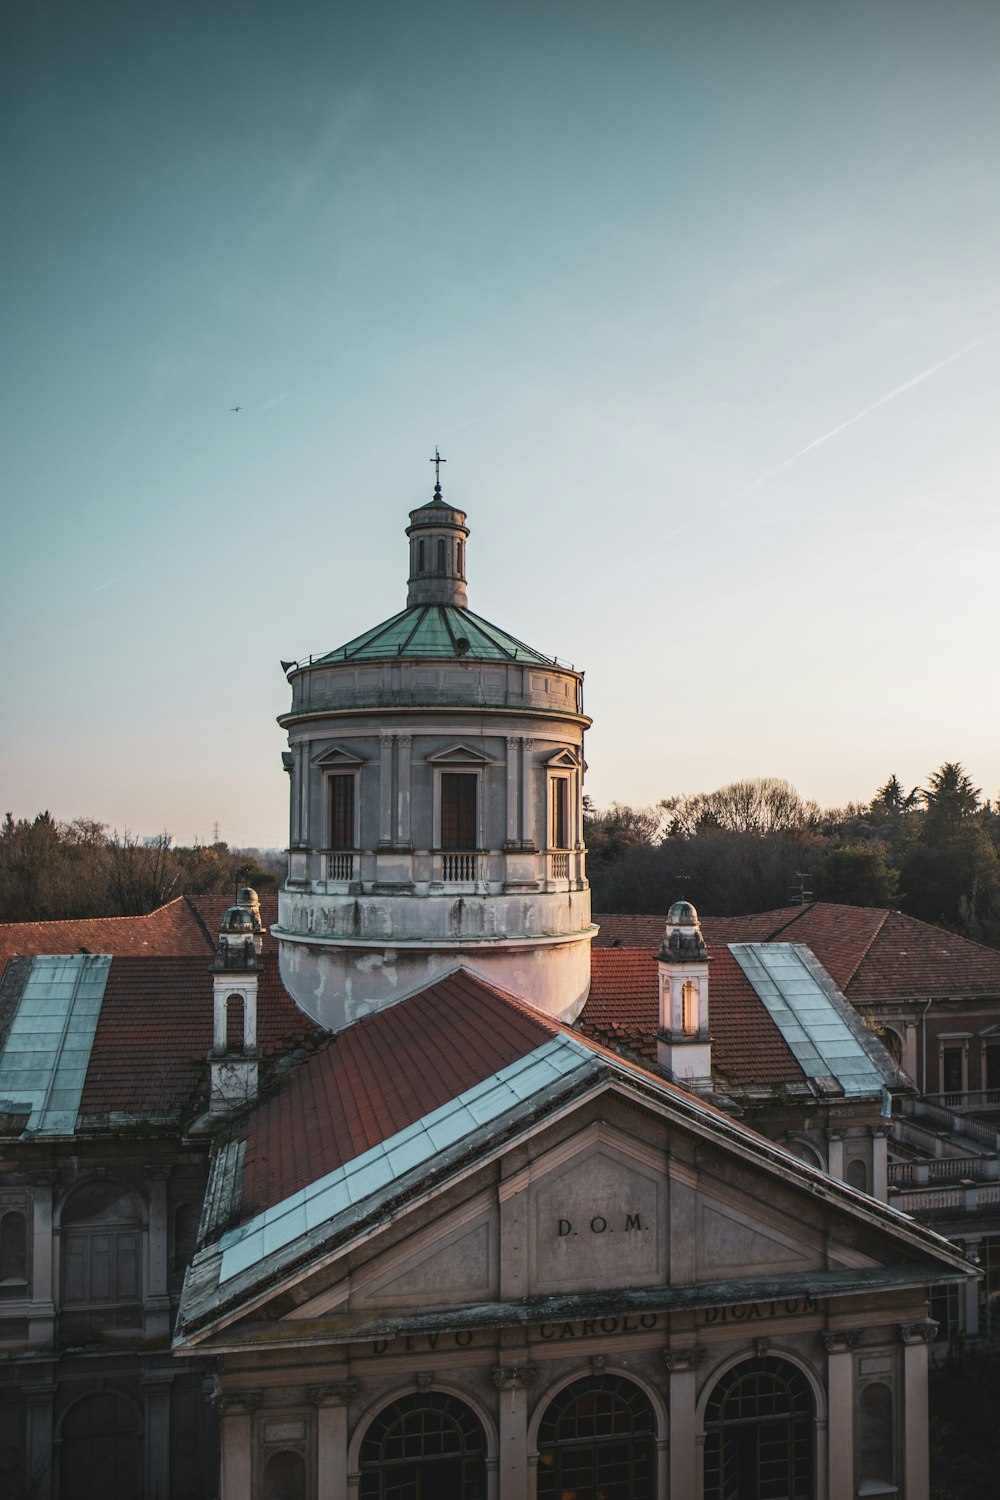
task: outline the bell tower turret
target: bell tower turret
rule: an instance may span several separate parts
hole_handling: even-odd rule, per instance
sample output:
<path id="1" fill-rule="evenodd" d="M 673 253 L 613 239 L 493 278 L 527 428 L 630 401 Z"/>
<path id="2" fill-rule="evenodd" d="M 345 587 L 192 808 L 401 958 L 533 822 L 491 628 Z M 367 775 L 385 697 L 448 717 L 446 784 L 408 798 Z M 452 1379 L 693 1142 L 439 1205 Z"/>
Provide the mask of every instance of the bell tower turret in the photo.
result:
<path id="1" fill-rule="evenodd" d="M 444 503 L 440 478 L 440 464 L 446 462 L 436 451 L 436 481 L 432 501 L 410 512 L 410 524 L 406 533 L 410 541 L 410 567 L 408 583 L 407 608 L 432 602 L 466 608 L 468 604 L 465 570 L 465 548 L 469 533 L 464 512 Z"/>
<path id="2" fill-rule="evenodd" d="M 659 1027 L 657 1043 L 657 1056 L 660 1067 L 671 1080 L 698 1093 L 708 1093 L 712 1089 L 708 994 L 708 967 L 710 959 L 700 927 L 697 911 L 691 903 L 682 900 L 674 903 L 669 910 L 658 958 L 659 990 Z"/>

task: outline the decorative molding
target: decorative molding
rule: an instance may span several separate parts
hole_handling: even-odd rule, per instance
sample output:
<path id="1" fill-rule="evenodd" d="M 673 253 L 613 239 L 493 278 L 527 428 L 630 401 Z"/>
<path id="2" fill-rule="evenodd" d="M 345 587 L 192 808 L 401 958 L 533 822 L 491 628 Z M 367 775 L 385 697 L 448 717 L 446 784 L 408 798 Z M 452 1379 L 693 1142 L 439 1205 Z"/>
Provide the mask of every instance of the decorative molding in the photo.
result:
<path id="1" fill-rule="evenodd" d="M 590 1357 L 590 1363 L 595 1375 L 602 1375 L 608 1363 L 607 1357 L 603 1355 L 595 1355 Z"/>
<path id="2" fill-rule="evenodd" d="M 308 1395 L 311 1402 L 317 1407 L 336 1406 L 346 1406 L 357 1394 L 361 1385 L 357 1379 L 345 1379 L 347 1380 L 308 1387 Z"/>
<path id="3" fill-rule="evenodd" d="M 660 1352 L 670 1374 L 693 1371 L 697 1369 L 703 1361 L 708 1351 L 704 1347 L 695 1345 L 685 1347 L 665 1348 Z"/>
<path id="4" fill-rule="evenodd" d="M 528 1387 L 534 1382 L 539 1373 L 539 1366 L 532 1363 L 525 1363 L 517 1365 L 497 1365 L 493 1367 L 492 1372 L 495 1385 L 501 1390 L 511 1390 Z"/>
<path id="5" fill-rule="evenodd" d="M 216 1409 L 221 1416 L 231 1415 L 250 1414 L 259 1407 L 264 1393 L 260 1388 L 239 1390 L 222 1390 L 217 1392 L 212 1399 Z"/>
<path id="6" fill-rule="evenodd" d="M 929 1344 L 933 1339 L 939 1326 L 937 1322 L 929 1317 L 914 1322 L 899 1325 L 900 1336 L 904 1345 L 910 1345 Z"/>
<path id="7" fill-rule="evenodd" d="M 418 1371 L 415 1376 L 418 1391 L 425 1393 L 429 1392 L 432 1388 L 434 1380 L 433 1372 L 425 1371 Z"/>
<path id="8" fill-rule="evenodd" d="M 753 1339 L 755 1355 L 758 1359 L 764 1358 L 770 1346 L 770 1340 L 765 1336 L 761 1336 Z"/>
<path id="9" fill-rule="evenodd" d="M 861 1341 L 861 1331 L 849 1330 L 838 1330 L 836 1331 L 822 1331 L 820 1336 L 828 1354 L 845 1353 L 857 1348 Z"/>

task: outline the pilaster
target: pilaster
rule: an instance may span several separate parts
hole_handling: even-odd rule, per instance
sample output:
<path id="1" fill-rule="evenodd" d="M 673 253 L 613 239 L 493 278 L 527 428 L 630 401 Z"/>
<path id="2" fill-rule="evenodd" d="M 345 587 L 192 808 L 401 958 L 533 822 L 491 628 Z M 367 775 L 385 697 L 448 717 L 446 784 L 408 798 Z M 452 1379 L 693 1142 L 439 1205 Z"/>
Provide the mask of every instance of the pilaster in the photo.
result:
<path id="1" fill-rule="evenodd" d="M 669 1488 L 665 1487 L 660 1476 L 660 1494 L 665 1492 L 672 1496 L 695 1496 L 698 1492 L 696 1428 L 696 1371 L 706 1355 L 706 1349 L 696 1346 L 663 1349 L 662 1356 L 668 1372 L 669 1390 L 669 1420 L 670 1438 L 668 1454 Z"/>
<path id="2" fill-rule="evenodd" d="M 252 1414 L 260 1403 L 262 1392 L 258 1389 L 239 1391 L 223 1391 L 215 1397 L 215 1404 L 220 1415 L 221 1445 L 220 1500 L 248 1500 L 253 1493 L 252 1482 Z"/>
<path id="3" fill-rule="evenodd" d="M 146 1370 L 141 1377 L 145 1400 L 144 1425 L 144 1454 L 146 1495 L 156 1497 L 170 1496 L 170 1402 L 171 1386 L 176 1374 L 173 1370 L 154 1370 Z"/>
<path id="4" fill-rule="evenodd" d="M 399 845 L 404 848 L 409 848 L 411 844 L 411 756 L 412 736 L 408 734 L 400 734 L 397 738 L 398 769 L 397 784 L 397 837 Z"/>
<path id="5" fill-rule="evenodd" d="M 528 1491 L 528 1474 L 527 1407 L 529 1386 L 537 1379 L 538 1367 L 531 1363 L 496 1365 L 492 1372 L 495 1384 L 500 1392 L 499 1407 L 499 1431 L 498 1500 L 523 1500 Z"/>
<path id="6" fill-rule="evenodd" d="M 389 734 L 382 734 L 379 739 L 380 751 L 379 808 L 379 846 L 384 848 L 392 845 L 392 764 L 393 736 Z"/>
<path id="7" fill-rule="evenodd" d="M 349 1379 L 344 1381 L 309 1387 L 309 1397 L 317 1409 L 317 1457 L 318 1463 L 316 1500 L 342 1500 L 347 1491 L 348 1435 L 348 1403 L 358 1394 L 359 1384 L 358 1380 Z"/>
<path id="8" fill-rule="evenodd" d="M 853 1352 L 860 1342 L 860 1332 L 836 1331 L 821 1334 L 827 1354 L 828 1431 L 836 1436 L 829 1449 L 829 1500 L 852 1500 L 854 1493 L 854 1356 Z"/>
<path id="9" fill-rule="evenodd" d="M 57 1389 L 55 1381 L 21 1386 L 21 1392 L 28 1409 L 28 1432 L 27 1437 L 29 1482 L 34 1486 L 30 1492 L 34 1500 L 50 1500 L 55 1493 L 54 1460 L 55 1456 L 54 1425 L 54 1400 Z"/>
<path id="10" fill-rule="evenodd" d="M 928 1348 L 938 1325 L 928 1318 L 900 1326 L 900 1334 L 904 1347 L 904 1373 L 903 1490 L 908 1500 L 929 1500 L 929 1459 L 927 1422 L 928 1400 Z"/>

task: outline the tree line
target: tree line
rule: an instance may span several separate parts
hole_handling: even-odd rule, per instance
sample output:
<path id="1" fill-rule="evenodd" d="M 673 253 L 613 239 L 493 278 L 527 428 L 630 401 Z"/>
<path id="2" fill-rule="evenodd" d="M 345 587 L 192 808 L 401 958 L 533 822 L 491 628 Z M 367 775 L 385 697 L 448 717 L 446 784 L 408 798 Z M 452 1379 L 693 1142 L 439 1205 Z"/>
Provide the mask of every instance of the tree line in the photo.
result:
<path id="1" fill-rule="evenodd" d="M 670 796 L 653 807 L 637 808 L 617 803 L 603 811 L 586 804 L 585 827 L 594 909 L 612 912 L 660 912 L 681 894 L 707 915 L 741 915 L 813 899 L 895 909 L 1000 948 L 1000 801 L 985 799 L 960 762 L 946 762 L 930 775 L 926 787 L 907 788 L 892 774 L 867 802 L 827 810 L 803 798 L 785 779 L 760 778 L 737 781 L 712 792 Z"/>
<path id="2" fill-rule="evenodd" d="M 167 832 L 150 839 L 110 831 L 106 825 L 86 817 L 59 823 L 46 810 L 31 819 L 14 819 L 9 812 L 0 826 L 0 922 L 145 914 L 181 894 L 232 893 L 238 885 L 250 885 L 257 889 L 274 889 L 282 876 L 285 858 L 276 851 L 233 850 L 225 842 L 176 848 Z"/>

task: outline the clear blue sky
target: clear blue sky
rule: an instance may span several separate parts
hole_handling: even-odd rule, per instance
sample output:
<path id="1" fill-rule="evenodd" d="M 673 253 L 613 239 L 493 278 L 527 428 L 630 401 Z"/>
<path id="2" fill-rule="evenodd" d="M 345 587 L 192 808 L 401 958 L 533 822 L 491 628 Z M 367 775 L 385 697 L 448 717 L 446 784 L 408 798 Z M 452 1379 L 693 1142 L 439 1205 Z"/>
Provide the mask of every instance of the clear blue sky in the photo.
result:
<path id="1" fill-rule="evenodd" d="M 1000 357 L 1000 4 L 885 0 L 647 3 L 643 0 L 370 1 L 10 0 L 2 42 L 3 276 L 2 810 L 92 816 L 134 831 L 244 843 L 285 841 L 286 789 L 275 717 L 289 700 L 278 660 L 333 648 L 403 605 L 406 512 L 429 495 L 435 442 L 447 457 L 446 494 L 470 513 L 470 605 L 536 646 L 586 667 L 591 796 L 639 803 L 753 774 L 783 775 L 824 804 L 865 797 L 893 770 L 911 785 L 944 759 L 960 759 L 991 796 L 1000 786 L 996 679 Z"/>

